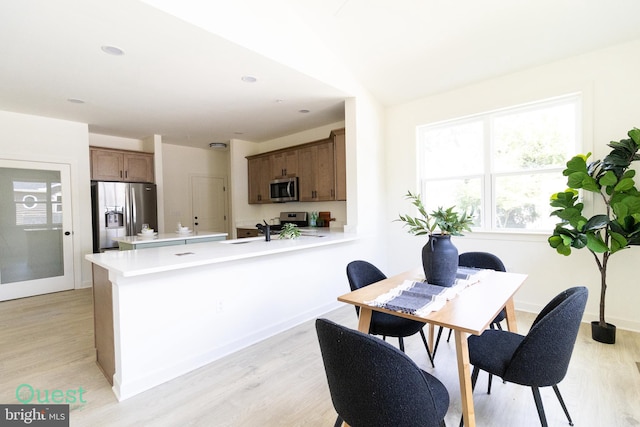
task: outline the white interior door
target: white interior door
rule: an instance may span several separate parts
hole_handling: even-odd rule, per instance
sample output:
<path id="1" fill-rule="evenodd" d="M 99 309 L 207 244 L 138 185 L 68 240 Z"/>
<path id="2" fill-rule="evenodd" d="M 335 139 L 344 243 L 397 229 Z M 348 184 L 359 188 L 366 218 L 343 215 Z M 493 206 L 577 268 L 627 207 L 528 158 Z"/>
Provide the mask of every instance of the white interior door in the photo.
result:
<path id="1" fill-rule="evenodd" d="M 70 166 L 65 164 L 16 161 L 0 159 L 0 241 L 0 301 L 71 289 L 74 285 L 72 226 L 70 191 Z"/>
<path id="2" fill-rule="evenodd" d="M 227 232 L 227 213 L 225 187 L 225 178 L 206 176 L 191 176 L 191 196 L 192 200 L 193 230 Z"/>

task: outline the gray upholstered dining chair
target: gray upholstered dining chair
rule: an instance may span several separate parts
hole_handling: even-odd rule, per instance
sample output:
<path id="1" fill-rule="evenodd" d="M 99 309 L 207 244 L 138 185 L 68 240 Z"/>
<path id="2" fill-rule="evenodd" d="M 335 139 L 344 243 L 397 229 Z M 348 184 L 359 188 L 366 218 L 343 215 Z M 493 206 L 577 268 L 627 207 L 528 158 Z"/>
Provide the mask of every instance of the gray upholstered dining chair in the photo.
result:
<path id="1" fill-rule="evenodd" d="M 573 287 L 560 293 L 547 304 L 535 319 L 527 335 L 521 335 L 507 331 L 488 329 L 479 336 L 472 335 L 468 339 L 470 362 L 474 367 L 472 373 L 472 387 L 475 388 L 479 371 L 483 370 L 499 377 L 506 381 L 531 387 L 539 418 L 542 426 L 547 426 L 546 417 L 538 388 L 552 386 L 570 425 L 574 425 L 557 385 L 565 377 L 577 336 L 588 296 L 588 290 L 584 287 Z"/>
<path id="2" fill-rule="evenodd" d="M 429 349 L 427 341 L 423 330 L 425 323 L 403 318 L 385 313 L 374 311 L 371 319 L 369 333 L 382 336 L 384 340 L 388 336 L 398 338 L 400 350 L 404 352 L 404 342 L 403 338 L 419 333 L 420 334 L 432 367 L 434 367 L 433 356 Z M 357 260 L 349 263 L 346 268 L 347 277 L 352 291 L 356 290 L 387 278 L 377 267 L 367 261 Z M 359 307 L 355 306 L 356 312 L 359 316 Z"/>
<path id="3" fill-rule="evenodd" d="M 387 427 L 391 426 L 416 427 L 442 427 L 449 404 L 449 395 L 445 386 L 436 378 L 420 369 L 407 355 L 382 340 L 337 324 L 326 319 L 316 319 L 316 329 L 332 402 L 338 415 L 337 426 L 344 420 L 350 427 Z"/>

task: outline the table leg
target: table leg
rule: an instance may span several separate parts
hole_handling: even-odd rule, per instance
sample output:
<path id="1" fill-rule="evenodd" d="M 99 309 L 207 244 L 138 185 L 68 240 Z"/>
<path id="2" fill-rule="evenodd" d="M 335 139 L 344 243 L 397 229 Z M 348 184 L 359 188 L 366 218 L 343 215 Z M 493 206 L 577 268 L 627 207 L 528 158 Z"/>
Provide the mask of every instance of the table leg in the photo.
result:
<path id="1" fill-rule="evenodd" d="M 508 331 L 512 332 L 517 333 L 517 324 L 515 315 L 515 311 L 513 298 L 510 298 L 505 305 L 506 317 Z"/>
<path id="2" fill-rule="evenodd" d="M 467 338 L 467 334 L 459 330 L 455 330 L 455 337 L 460 389 L 462 410 L 465 427 L 476 427 L 475 416 L 472 392 L 471 376 Z"/>
<path id="3" fill-rule="evenodd" d="M 360 307 L 359 318 L 358 331 L 368 334 L 369 332 L 372 315 L 373 310 L 369 308 L 364 307 Z"/>

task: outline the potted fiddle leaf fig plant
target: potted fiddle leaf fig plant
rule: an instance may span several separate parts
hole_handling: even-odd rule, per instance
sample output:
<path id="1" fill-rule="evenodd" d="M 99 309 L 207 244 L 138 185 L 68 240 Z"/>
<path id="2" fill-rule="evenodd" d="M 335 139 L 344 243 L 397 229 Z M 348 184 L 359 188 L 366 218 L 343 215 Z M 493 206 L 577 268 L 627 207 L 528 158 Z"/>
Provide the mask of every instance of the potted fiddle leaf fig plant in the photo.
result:
<path id="1" fill-rule="evenodd" d="M 414 194 L 408 191 L 404 198 L 411 200 L 420 216 L 401 215 L 394 221 L 402 221 L 411 235 L 429 235 L 428 241 L 422 250 L 422 261 L 426 282 L 442 286 L 450 286 L 454 285 L 458 261 L 458 251 L 451 241 L 451 236 L 463 236 L 462 231 L 471 231 L 470 227 L 473 222 L 473 215 L 466 212 L 457 212 L 454 206 L 445 209 L 441 207 L 429 213 L 425 209 L 419 194 Z"/>
<path id="2" fill-rule="evenodd" d="M 592 338 L 597 341 L 611 344 L 615 343 L 616 326 L 605 322 L 605 300 L 607 288 L 607 270 L 610 256 L 633 245 L 640 244 L 640 193 L 636 187 L 634 179 L 636 172 L 631 166 L 632 162 L 640 160 L 640 129 L 634 128 L 627 133 L 629 138 L 607 144 L 612 150 L 602 160 L 588 161 L 591 153 L 575 156 L 567 162 L 563 175 L 567 177 L 567 189 L 551 196 L 550 205 L 556 209 L 550 214 L 560 219 L 548 241 L 550 245 L 560 254 L 567 256 L 571 254 L 572 250 L 586 248 L 593 256 L 600 274 L 600 293 L 599 320 L 592 322 Z M 589 218 L 583 215 L 584 205 L 580 197 L 579 190 L 591 192 L 602 202 L 600 206 L 602 210 Z"/>

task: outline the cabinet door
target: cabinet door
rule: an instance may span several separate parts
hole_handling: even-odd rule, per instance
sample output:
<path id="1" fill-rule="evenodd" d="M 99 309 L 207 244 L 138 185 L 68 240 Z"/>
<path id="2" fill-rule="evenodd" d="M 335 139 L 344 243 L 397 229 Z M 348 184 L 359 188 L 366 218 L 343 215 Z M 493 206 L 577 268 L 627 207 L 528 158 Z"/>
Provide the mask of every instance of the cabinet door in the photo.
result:
<path id="1" fill-rule="evenodd" d="M 289 150 L 284 152 L 276 153 L 271 156 L 272 170 L 273 178 L 294 177 L 297 176 L 298 170 L 298 150 Z"/>
<path id="2" fill-rule="evenodd" d="M 150 183 L 154 182 L 153 155 L 145 153 L 126 153 L 124 156 L 124 180 L 130 182 L 146 182 Z"/>
<path id="3" fill-rule="evenodd" d="M 300 201 L 326 201 L 335 199 L 335 175 L 333 140 L 330 140 L 323 143 L 309 146 L 299 150 L 299 169 Z"/>
<path id="4" fill-rule="evenodd" d="M 317 146 L 317 158 L 316 171 L 317 175 L 316 182 L 316 189 L 315 200 L 320 201 L 326 201 L 335 200 L 335 169 L 334 146 L 332 139 L 331 141 L 321 144 Z"/>
<path id="5" fill-rule="evenodd" d="M 114 181 L 121 181 L 124 177 L 124 158 L 122 153 L 120 152 L 104 150 L 95 150 L 91 150 L 91 180 Z"/>
<path id="6" fill-rule="evenodd" d="M 269 156 L 264 156 L 251 159 L 248 159 L 248 166 L 249 204 L 257 204 L 270 203 L 269 192 L 269 184 L 271 180 L 271 161 Z"/>
<path id="7" fill-rule="evenodd" d="M 345 129 L 332 130 L 332 135 L 334 142 L 335 166 L 335 200 L 346 201 L 347 197 L 346 182 L 346 152 Z"/>
<path id="8" fill-rule="evenodd" d="M 301 201 L 315 201 L 316 175 L 315 165 L 317 164 L 317 146 L 309 146 L 299 150 L 299 199 Z"/>

